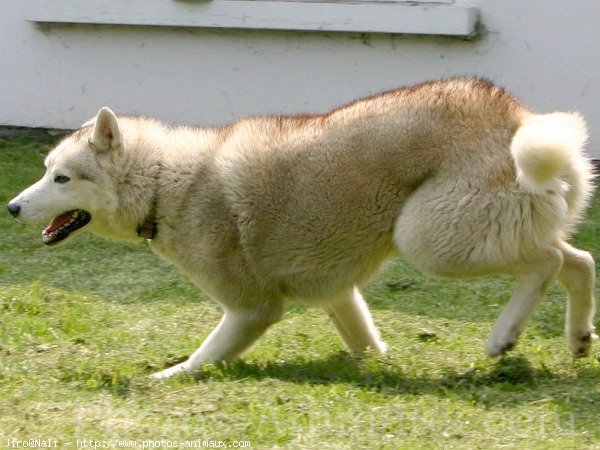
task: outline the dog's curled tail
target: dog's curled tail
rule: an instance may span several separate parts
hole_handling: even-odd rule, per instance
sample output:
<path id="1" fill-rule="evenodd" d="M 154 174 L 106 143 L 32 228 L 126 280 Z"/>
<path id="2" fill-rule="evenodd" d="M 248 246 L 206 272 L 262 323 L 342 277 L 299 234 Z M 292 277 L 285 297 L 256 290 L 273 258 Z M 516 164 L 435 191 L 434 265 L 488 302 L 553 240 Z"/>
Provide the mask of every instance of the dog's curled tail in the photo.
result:
<path id="1" fill-rule="evenodd" d="M 541 193 L 555 188 L 559 178 L 568 177 L 568 172 L 584 170 L 579 175 L 585 178 L 591 178 L 591 168 L 585 166 L 590 165 L 583 153 L 584 147 L 587 140 L 587 129 L 584 119 L 576 113 L 553 113 L 545 115 L 534 115 L 526 119 L 514 135 L 511 146 L 511 152 L 515 161 L 517 172 L 517 182 L 525 189 L 534 193 Z"/>

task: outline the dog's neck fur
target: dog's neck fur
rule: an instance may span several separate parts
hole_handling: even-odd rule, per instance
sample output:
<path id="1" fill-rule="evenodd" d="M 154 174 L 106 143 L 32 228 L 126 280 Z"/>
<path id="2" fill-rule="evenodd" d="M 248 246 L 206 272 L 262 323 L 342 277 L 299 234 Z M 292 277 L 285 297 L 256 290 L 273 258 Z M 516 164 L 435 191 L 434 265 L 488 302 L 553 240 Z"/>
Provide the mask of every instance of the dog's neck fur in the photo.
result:
<path id="1" fill-rule="evenodd" d="M 118 209 L 113 209 L 101 223 L 97 222 L 91 231 L 101 236 L 121 241 L 138 242 L 142 239 L 154 239 L 153 243 L 169 236 L 169 215 L 171 210 L 181 206 L 173 203 L 175 191 L 186 190 L 195 178 L 193 174 L 206 168 L 212 160 L 214 151 L 222 140 L 222 132 L 219 128 L 172 127 L 150 119 L 125 117 L 119 119 L 124 145 L 123 153 L 114 156 L 113 163 L 106 163 L 107 170 L 111 171 L 119 186 L 115 200 L 119 205 Z M 194 141 L 194 146 L 190 148 L 189 141 Z"/>
<path id="2" fill-rule="evenodd" d="M 164 127 L 156 122 L 147 121 L 135 123 L 125 118 L 120 120 L 121 130 L 123 135 L 125 147 L 121 154 L 112 156 L 112 163 L 107 163 L 107 169 L 112 172 L 120 187 L 116 192 L 117 196 L 115 202 L 120 206 L 109 214 L 103 222 L 96 222 L 93 232 L 102 236 L 117 240 L 128 241 L 137 241 L 141 239 L 152 239 L 156 236 L 159 199 L 159 187 L 163 147 L 160 142 L 161 131 Z M 132 128 L 146 127 L 150 137 L 141 139 Z"/>
<path id="3" fill-rule="evenodd" d="M 129 163 L 123 178 L 129 189 L 128 195 L 123 195 L 120 201 L 124 203 L 129 201 L 128 210 L 133 212 L 133 229 L 138 237 L 149 240 L 154 239 L 158 231 L 157 217 L 159 204 L 160 178 L 162 167 L 162 148 L 151 142 L 136 142 L 125 150 L 128 153 L 126 157 Z M 146 164 L 139 164 L 139 159 L 143 159 Z M 146 171 L 139 171 L 142 166 Z"/>
<path id="4" fill-rule="evenodd" d="M 161 164 L 159 161 L 156 176 L 156 181 L 153 194 L 153 197 L 150 204 L 150 208 L 143 222 L 137 228 L 137 232 L 138 236 L 150 241 L 155 238 L 158 231 L 157 216 L 157 211 L 160 179 L 159 179 L 161 172 Z"/>

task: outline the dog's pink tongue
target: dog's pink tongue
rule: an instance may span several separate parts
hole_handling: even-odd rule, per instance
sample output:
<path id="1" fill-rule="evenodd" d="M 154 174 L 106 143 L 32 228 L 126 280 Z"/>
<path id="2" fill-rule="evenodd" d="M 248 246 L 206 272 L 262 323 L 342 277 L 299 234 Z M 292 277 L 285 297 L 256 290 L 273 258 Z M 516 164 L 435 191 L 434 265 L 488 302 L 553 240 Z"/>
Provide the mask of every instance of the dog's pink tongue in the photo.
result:
<path id="1" fill-rule="evenodd" d="M 68 212 L 54 218 L 44 231 L 44 232 L 49 233 L 56 230 L 70 221 L 72 214 L 72 212 Z"/>

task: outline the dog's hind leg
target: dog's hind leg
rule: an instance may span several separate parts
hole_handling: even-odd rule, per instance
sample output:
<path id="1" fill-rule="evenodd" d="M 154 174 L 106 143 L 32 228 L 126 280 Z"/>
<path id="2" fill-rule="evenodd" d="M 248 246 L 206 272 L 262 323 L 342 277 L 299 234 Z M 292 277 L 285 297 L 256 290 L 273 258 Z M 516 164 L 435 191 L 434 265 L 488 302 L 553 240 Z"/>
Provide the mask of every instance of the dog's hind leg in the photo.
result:
<path id="1" fill-rule="evenodd" d="M 184 362 L 152 375 L 155 379 L 167 378 L 182 373 L 190 373 L 196 370 L 203 364 L 207 362 L 219 362 L 234 359 L 250 348 L 255 341 L 274 323 L 281 318 L 281 307 L 276 308 L 278 309 L 241 311 L 226 311 L 221 321 L 196 351 Z"/>
<path id="2" fill-rule="evenodd" d="M 559 248 L 563 255 L 564 261 L 563 266 L 559 274 L 559 281 L 567 288 L 568 298 L 565 328 L 569 348 L 575 356 L 588 356 L 591 350 L 593 340 L 597 338 L 593 321 L 595 307 L 593 293 L 595 278 L 595 264 L 591 255 L 587 252 L 576 249 L 564 242 L 559 242 Z"/>
<path id="3" fill-rule="evenodd" d="M 352 353 L 362 353 L 369 349 L 379 353 L 384 353 L 387 347 L 385 343 L 380 339 L 378 331 L 375 326 L 370 312 L 359 290 L 355 287 L 352 291 L 346 292 L 328 301 L 323 307 L 331 318 L 340 336 L 345 344 Z"/>
<path id="4" fill-rule="evenodd" d="M 523 331 L 527 321 L 542 298 L 548 286 L 556 278 L 563 264 L 563 253 L 555 248 L 549 248 L 534 260 L 519 265 L 516 273 L 519 283 L 517 289 L 493 326 L 487 345 L 487 352 L 489 356 L 496 357 L 514 348 L 520 335 Z"/>

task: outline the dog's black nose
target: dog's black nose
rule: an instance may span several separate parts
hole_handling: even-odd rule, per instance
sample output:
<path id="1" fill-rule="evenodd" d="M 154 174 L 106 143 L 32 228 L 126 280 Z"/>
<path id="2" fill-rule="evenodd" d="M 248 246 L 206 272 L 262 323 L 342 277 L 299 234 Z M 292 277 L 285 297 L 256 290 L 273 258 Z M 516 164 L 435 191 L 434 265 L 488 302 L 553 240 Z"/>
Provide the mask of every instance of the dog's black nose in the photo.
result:
<path id="1" fill-rule="evenodd" d="M 9 203 L 7 206 L 7 208 L 10 213 L 13 217 L 17 217 L 20 211 L 20 205 L 13 203 Z"/>

